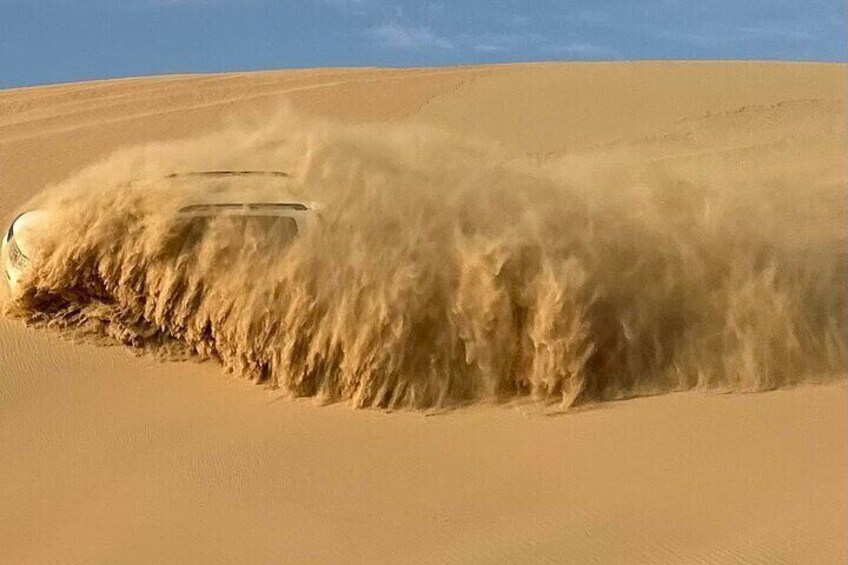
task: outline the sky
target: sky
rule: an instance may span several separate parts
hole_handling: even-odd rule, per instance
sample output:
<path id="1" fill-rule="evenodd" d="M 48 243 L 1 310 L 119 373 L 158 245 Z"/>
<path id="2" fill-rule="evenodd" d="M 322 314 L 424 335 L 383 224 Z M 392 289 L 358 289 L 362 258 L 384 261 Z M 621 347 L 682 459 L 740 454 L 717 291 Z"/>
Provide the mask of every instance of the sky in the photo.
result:
<path id="1" fill-rule="evenodd" d="M 457 0 L 453 1 L 403 0 L 0 0 L 0 88 L 83 80 L 180 72 L 202 72 L 324 66 L 431 66 L 524 61 L 670 59 L 740 59 L 846 61 L 846 0 Z"/>

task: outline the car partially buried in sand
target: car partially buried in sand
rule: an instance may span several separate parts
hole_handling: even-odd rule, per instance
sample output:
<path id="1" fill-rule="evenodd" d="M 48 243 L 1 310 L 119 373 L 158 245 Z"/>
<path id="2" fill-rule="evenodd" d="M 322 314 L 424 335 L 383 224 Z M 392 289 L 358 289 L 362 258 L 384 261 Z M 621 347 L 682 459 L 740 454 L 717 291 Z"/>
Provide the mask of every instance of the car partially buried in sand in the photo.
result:
<path id="1" fill-rule="evenodd" d="M 210 220 L 224 218 L 236 224 L 250 224 L 251 228 L 273 232 L 276 236 L 274 241 L 290 242 L 304 232 L 314 221 L 314 215 L 319 207 L 316 203 L 287 196 L 281 198 L 255 195 L 238 190 L 238 185 L 246 179 L 259 184 L 276 179 L 288 179 L 287 173 L 276 171 L 195 171 L 170 174 L 158 180 L 170 183 L 185 180 L 208 185 L 209 191 L 199 193 L 203 195 L 177 209 L 177 218 L 188 223 L 195 233 L 202 233 Z M 32 266 L 38 232 L 49 227 L 49 212 L 37 209 L 25 212 L 16 217 L 4 235 L 0 249 L 0 258 L 10 290 L 14 293 L 24 275 Z M 231 190 L 221 190 L 219 185 L 223 180 Z"/>

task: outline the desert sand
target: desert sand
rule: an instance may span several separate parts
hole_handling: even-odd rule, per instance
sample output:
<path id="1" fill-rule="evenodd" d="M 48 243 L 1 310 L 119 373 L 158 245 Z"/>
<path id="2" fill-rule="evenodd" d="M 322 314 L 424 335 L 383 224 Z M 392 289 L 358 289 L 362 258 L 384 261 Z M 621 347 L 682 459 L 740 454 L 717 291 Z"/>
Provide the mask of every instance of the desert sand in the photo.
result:
<path id="1" fill-rule="evenodd" d="M 701 390 L 594 403 L 554 412 L 532 401 L 480 402 L 445 411 L 352 409 L 349 401 L 320 406 L 224 373 L 218 363 L 170 362 L 130 355 L 122 348 L 76 343 L 10 318 L 0 318 L 0 561 L 12 563 L 204 563 L 261 562 L 322 563 L 843 563 L 846 559 L 848 428 L 844 375 L 732 386 L 730 394 Z M 284 110 L 348 128 L 408 127 L 442 131 L 453 138 L 471 139 L 540 167 L 559 162 L 577 182 L 611 162 L 610 183 L 637 164 L 645 184 L 670 175 L 687 179 L 684 189 L 707 184 L 735 187 L 742 202 L 751 187 L 772 189 L 789 200 L 769 234 L 808 257 L 844 244 L 846 161 L 846 66 L 825 64 L 648 62 L 509 65 L 436 69 L 324 69 L 123 79 L 0 91 L 0 215 L 5 221 L 46 187 L 61 190 L 64 180 L 122 148 L 207 136 L 236 124 L 264 124 Z M 746 394 L 739 391 L 775 387 L 779 390 Z"/>

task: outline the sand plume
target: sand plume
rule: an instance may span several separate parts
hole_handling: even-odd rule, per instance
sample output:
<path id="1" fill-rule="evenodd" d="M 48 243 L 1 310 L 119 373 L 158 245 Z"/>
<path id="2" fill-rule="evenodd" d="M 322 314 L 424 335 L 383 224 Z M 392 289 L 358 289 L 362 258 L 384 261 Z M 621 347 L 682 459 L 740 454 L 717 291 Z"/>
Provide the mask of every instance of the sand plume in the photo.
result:
<path id="1" fill-rule="evenodd" d="M 702 387 L 739 391 L 768 389 L 841 375 L 845 367 L 844 208 L 800 219 L 787 193 L 802 189 L 812 210 L 838 199 L 839 186 L 811 178 L 809 186 L 732 186 L 679 175 L 620 159 L 589 173 L 566 161 L 538 162 L 506 156 L 494 147 L 411 126 L 331 126 L 288 115 L 254 129 L 235 128 L 202 138 L 126 149 L 50 188 L 26 207 L 48 209 L 52 227 L 41 236 L 40 255 L 19 300 L 6 306 L 11 315 L 76 333 L 111 338 L 146 352 L 217 358 L 229 370 L 299 396 L 316 396 L 326 401 L 353 400 L 357 406 L 428 407 L 525 395 L 562 405 Z M 159 180 L 174 171 L 253 168 L 288 171 L 292 180 L 262 185 L 221 180 L 217 191 L 243 191 L 253 197 L 289 195 L 321 202 L 320 222 L 288 247 L 266 232 L 216 219 L 203 237 L 193 237 L 176 216 L 184 203 L 204 198 L 208 184 Z"/>

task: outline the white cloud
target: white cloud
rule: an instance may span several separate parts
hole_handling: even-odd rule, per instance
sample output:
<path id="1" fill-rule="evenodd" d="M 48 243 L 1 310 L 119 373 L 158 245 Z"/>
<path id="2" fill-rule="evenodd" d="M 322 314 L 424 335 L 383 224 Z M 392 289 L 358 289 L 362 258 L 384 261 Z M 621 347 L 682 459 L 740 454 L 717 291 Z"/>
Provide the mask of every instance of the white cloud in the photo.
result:
<path id="1" fill-rule="evenodd" d="M 471 48 L 480 53 L 501 53 L 505 50 L 503 46 L 499 45 L 493 45 L 490 43 L 477 43 Z"/>
<path id="2" fill-rule="evenodd" d="M 388 23 L 369 29 L 370 33 L 383 42 L 386 46 L 398 49 L 454 49 L 454 42 L 447 38 L 436 34 L 426 27 L 418 27 L 396 23 Z"/>
<path id="3" fill-rule="evenodd" d="M 192 6 L 202 6 L 222 3 L 223 0 L 147 0 L 147 4 L 153 6 L 177 6 L 181 5 Z"/>
<path id="4" fill-rule="evenodd" d="M 600 55 L 607 54 L 610 52 L 607 48 L 597 45 L 587 43 L 575 42 L 566 44 L 546 46 L 543 50 L 546 52 L 554 54 L 581 55 Z"/>
<path id="5" fill-rule="evenodd" d="M 368 0 L 320 0 L 325 4 L 340 7 L 345 7 L 349 8 L 354 7 L 360 7 L 368 3 Z"/>
<path id="6" fill-rule="evenodd" d="M 496 53 L 505 51 L 505 47 L 501 45 L 497 45 L 489 43 L 478 43 L 473 46 L 474 50 L 481 53 Z"/>
<path id="7" fill-rule="evenodd" d="M 432 1 L 426 3 L 426 9 L 428 13 L 432 15 L 439 16 L 444 14 L 446 10 L 446 6 L 444 2 L 438 1 Z"/>
<path id="8" fill-rule="evenodd" d="M 494 33 L 472 34 L 464 34 L 457 36 L 456 43 L 469 46 L 476 51 L 486 53 L 504 52 L 517 49 L 529 49 L 537 47 L 544 43 L 544 37 L 538 34 L 529 32 L 521 33 Z"/>
<path id="9" fill-rule="evenodd" d="M 688 30 L 665 30 L 658 35 L 664 38 L 705 48 L 709 48 L 720 45 L 741 44 L 752 42 L 779 41 L 807 41 L 813 38 L 814 34 L 795 25 L 775 22 L 752 26 L 707 25 Z"/>
<path id="10" fill-rule="evenodd" d="M 750 37 L 784 39 L 796 40 L 809 39 L 812 37 L 811 33 L 794 27 L 781 24 L 767 24 L 756 26 L 744 26 L 736 28 L 739 34 Z"/>

